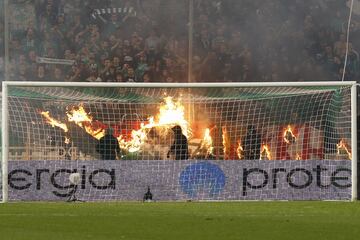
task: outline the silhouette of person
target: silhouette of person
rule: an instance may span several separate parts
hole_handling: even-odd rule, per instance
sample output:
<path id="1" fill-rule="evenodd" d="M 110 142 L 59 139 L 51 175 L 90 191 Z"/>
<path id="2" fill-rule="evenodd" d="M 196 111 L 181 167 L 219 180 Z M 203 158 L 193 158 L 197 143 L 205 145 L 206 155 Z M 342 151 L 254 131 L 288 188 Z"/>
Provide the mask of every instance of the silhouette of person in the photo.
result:
<path id="1" fill-rule="evenodd" d="M 167 155 L 168 159 L 170 157 L 170 153 L 174 155 L 176 160 L 187 160 L 189 156 L 188 149 L 188 142 L 186 136 L 182 134 L 182 130 L 180 126 L 177 125 L 172 128 L 172 130 L 174 133 L 174 141 L 170 148 L 170 149 Z"/>
<path id="2" fill-rule="evenodd" d="M 257 133 L 257 132 L 254 126 L 253 125 L 249 125 L 247 129 L 247 133 L 245 137 L 242 142 L 243 142 L 244 155 L 244 159 L 247 160 L 259 160 L 260 158 L 261 144 L 261 135 Z"/>
<path id="3" fill-rule="evenodd" d="M 152 196 L 153 198 L 151 191 L 150 193 L 150 188 L 148 185 L 148 189 L 146 193 L 144 194 L 143 201 L 152 201 Z"/>
<path id="4" fill-rule="evenodd" d="M 96 151 L 100 153 L 102 157 L 102 160 L 116 160 L 116 156 L 121 152 L 118 141 L 113 135 L 113 130 L 112 128 L 108 128 L 105 133 L 105 136 L 102 137 L 96 147 Z"/>

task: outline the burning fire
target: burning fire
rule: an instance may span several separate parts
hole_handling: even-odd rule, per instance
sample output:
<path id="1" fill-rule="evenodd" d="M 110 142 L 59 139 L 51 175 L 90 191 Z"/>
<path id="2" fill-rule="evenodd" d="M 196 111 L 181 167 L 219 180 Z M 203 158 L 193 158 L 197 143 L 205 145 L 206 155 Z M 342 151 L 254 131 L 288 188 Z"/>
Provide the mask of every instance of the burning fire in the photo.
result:
<path id="1" fill-rule="evenodd" d="M 204 136 L 200 143 L 200 145 L 196 151 L 195 154 L 196 155 L 199 157 L 204 158 L 212 158 L 213 156 L 213 152 L 214 148 L 213 145 L 213 141 L 211 135 L 210 136 L 211 129 L 207 128 L 205 130 Z"/>
<path id="2" fill-rule="evenodd" d="M 237 151 L 236 149 L 237 155 L 240 160 L 244 158 L 244 150 L 242 146 L 242 145 L 240 140 L 238 143 Z"/>
<path id="3" fill-rule="evenodd" d="M 301 160 L 301 155 L 298 153 L 297 152 L 295 160 Z"/>
<path id="4" fill-rule="evenodd" d="M 133 130 L 131 134 L 131 139 L 127 141 L 121 136 L 118 137 L 119 143 L 121 148 L 125 149 L 129 152 L 136 152 L 140 150 L 142 146 L 146 141 L 149 130 L 155 127 L 160 127 L 164 128 L 168 130 L 175 125 L 179 125 L 182 129 L 184 135 L 188 138 L 192 135 L 189 125 L 185 118 L 184 106 L 182 104 L 180 98 L 178 101 L 174 102 L 172 97 L 165 97 L 164 102 L 160 105 L 159 112 L 155 117 L 150 117 L 147 124 L 143 123 L 142 122 L 139 130 Z"/>
<path id="5" fill-rule="evenodd" d="M 138 130 L 132 130 L 131 137 L 132 138 L 128 141 L 125 140 L 121 134 L 118 138 L 117 138 L 119 142 L 120 148 L 125 149 L 130 153 L 137 152 L 141 149 L 141 147 L 144 143 L 146 141 L 147 137 L 148 130 L 152 128 L 154 126 L 153 124 L 153 120 L 151 117 L 148 124 L 141 123 L 140 129 Z"/>
<path id="6" fill-rule="evenodd" d="M 50 116 L 49 111 L 40 111 L 40 114 L 45 118 L 47 123 L 49 123 L 52 127 L 56 127 L 55 126 L 60 128 L 64 130 L 64 132 L 68 132 L 68 126 L 67 128 L 66 124 L 62 123 L 59 121 L 51 117 Z"/>
<path id="7" fill-rule="evenodd" d="M 266 144 L 262 144 L 260 152 L 261 153 L 260 156 L 260 160 L 270 160 L 272 159 L 270 149 L 268 145 Z"/>
<path id="8" fill-rule="evenodd" d="M 84 122 L 92 122 L 92 117 L 87 113 L 82 105 L 81 104 L 78 108 L 74 107 L 69 111 L 67 113 L 68 119 L 70 122 L 74 122 L 77 124 L 81 124 Z"/>
<path id="9" fill-rule="evenodd" d="M 287 144 L 291 144 L 295 142 L 296 140 L 296 136 L 294 134 L 292 129 L 290 125 L 289 124 L 287 128 L 284 132 L 284 140 Z"/>
<path id="10" fill-rule="evenodd" d="M 172 97 L 165 97 L 164 102 L 160 105 L 159 112 L 155 117 L 151 117 L 148 119 L 148 123 L 141 123 L 140 129 L 132 131 L 130 140 L 125 139 L 121 134 L 118 138 L 120 147 L 130 152 L 138 152 L 147 139 L 147 135 L 150 130 L 155 127 L 165 128 L 166 132 L 173 126 L 178 125 L 182 128 L 183 133 L 187 138 L 191 137 L 192 133 L 188 123 L 185 118 L 184 106 L 182 104 L 180 99 L 175 102 Z M 105 135 L 104 127 L 100 125 L 98 121 L 94 121 L 91 115 L 86 111 L 82 105 L 77 107 L 73 107 L 66 112 L 67 117 L 69 122 L 73 122 L 92 136 L 98 140 Z M 60 122 L 50 117 L 48 112 L 40 112 L 46 118 L 48 123 L 61 128 L 66 132 L 69 130 L 66 124 Z M 213 151 L 211 138 L 208 131 L 204 139 L 206 146 L 209 146 L 208 150 L 209 154 Z"/>
<path id="11" fill-rule="evenodd" d="M 82 105 L 78 106 L 80 107 L 74 107 L 67 112 L 68 122 L 73 122 L 80 127 L 84 129 L 89 134 L 99 140 L 99 139 L 105 135 L 105 130 L 101 127 L 95 127 L 93 123 L 92 116 L 87 113 Z"/>
<path id="12" fill-rule="evenodd" d="M 228 133 L 225 125 L 224 127 L 223 125 L 222 130 L 222 141 L 223 145 L 224 159 L 225 160 L 229 158 L 229 152 L 228 152 L 230 149 L 230 143 Z"/>
<path id="13" fill-rule="evenodd" d="M 74 107 L 66 113 L 69 122 L 73 122 L 80 127 L 84 129 L 89 134 L 98 139 L 100 139 L 103 135 L 104 137 L 104 129 L 101 127 L 95 127 L 93 123 L 91 115 L 88 114 L 85 110 L 83 106 L 78 106 L 80 107 Z M 41 111 L 40 114 L 45 118 L 47 123 L 48 123 L 54 127 L 58 127 L 64 130 L 64 132 L 68 132 L 69 130 L 66 124 L 59 121 L 51 117 L 48 111 Z M 66 137 L 65 139 L 65 143 L 69 145 L 70 139 Z"/>
<path id="14" fill-rule="evenodd" d="M 209 156 L 213 154 L 213 141 L 211 136 L 210 135 L 210 130 L 211 129 L 207 128 L 206 127 L 204 137 L 201 143 L 201 147 L 199 148 L 204 149 L 206 149 L 207 153 L 206 151 L 206 156 Z"/>
<path id="15" fill-rule="evenodd" d="M 180 100 L 179 98 L 177 102 L 174 102 L 172 97 L 165 97 L 164 99 L 165 103 L 161 104 L 159 111 L 159 113 L 156 117 L 157 121 L 159 122 L 155 124 L 158 126 L 177 125 L 181 126 L 184 135 L 188 138 L 191 136 L 191 131 L 189 128 L 189 123 L 186 121 L 185 116 L 184 107 L 181 102 L 181 98 Z"/>
<path id="16" fill-rule="evenodd" d="M 69 144 L 70 142 L 70 138 L 66 137 L 65 136 L 65 141 L 64 139 L 65 144 Z"/>
<path id="17" fill-rule="evenodd" d="M 349 159 L 351 160 L 352 159 L 352 155 L 349 149 L 350 148 L 346 142 L 345 139 L 341 139 L 339 143 L 338 145 L 337 143 L 337 153 L 338 155 L 347 154 Z"/>

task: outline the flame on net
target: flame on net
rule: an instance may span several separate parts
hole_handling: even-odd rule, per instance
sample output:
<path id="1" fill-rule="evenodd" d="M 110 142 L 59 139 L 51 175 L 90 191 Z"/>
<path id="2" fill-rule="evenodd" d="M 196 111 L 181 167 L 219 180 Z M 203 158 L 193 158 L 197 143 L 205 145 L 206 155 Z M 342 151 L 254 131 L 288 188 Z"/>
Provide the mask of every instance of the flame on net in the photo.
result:
<path id="1" fill-rule="evenodd" d="M 188 138 L 192 136 L 191 129 L 189 128 L 189 124 L 188 122 L 185 118 L 185 110 L 183 104 L 181 103 L 181 99 L 178 99 L 178 101 L 174 102 L 172 97 L 165 97 L 164 100 L 164 104 L 163 102 L 160 106 L 159 113 L 156 117 L 157 121 L 156 125 L 161 126 L 170 126 L 177 125 L 181 126 L 184 135 Z"/>
<path id="2" fill-rule="evenodd" d="M 67 114 L 69 122 L 73 122 L 77 124 L 81 124 L 85 122 L 92 122 L 92 117 L 87 113 L 82 105 L 81 105 L 77 107 L 72 107 L 68 112 L 67 110 Z"/>
<path id="3" fill-rule="evenodd" d="M 236 150 L 237 155 L 240 160 L 242 160 L 244 157 L 244 150 L 242 146 L 241 140 L 238 141 L 238 146 Z"/>
<path id="4" fill-rule="evenodd" d="M 224 159 L 229 159 L 229 157 L 230 143 L 229 138 L 226 126 L 223 126 L 222 129 L 222 140 L 224 156 Z"/>
<path id="5" fill-rule="evenodd" d="M 84 107 L 82 105 L 75 107 L 73 107 L 66 112 L 68 119 L 69 122 L 73 122 L 81 128 L 83 129 L 89 134 L 98 140 L 105 135 L 105 130 L 101 127 L 96 127 L 94 123 L 93 125 L 93 120 L 91 115 L 85 111 Z"/>
<path id="6" fill-rule="evenodd" d="M 55 119 L 51 117 L 49 111 L 40 111 L 40 114 L 45 118 L 46 122 L 52 126 L 53 127 L 58 127 L 64 130 L 64 132 L 68 132 L 68 128 L 66 124 L 62 123 L 62 122 Z"/>
<path id="7" fill-rule="evenodd" d="M 154 127 L 153 118 L 149 118 L 149 124 L 141 123 L 140 128 L 139 130 L 132 130 L 131 135 L 131 139 L 127 141 L 123 138 L 122 134 L 117 138 L 121 149 L 124 149 L 131 153 L 136 152 L 138 152 L 147 139 L 147 136 L 148 130 Z"/>
<path id="8" fill-rule="evenodd" d="M 183 134 L 189 139 L 191 137 L 192 133 L 188 122 L 185 118 L 185 110 L 180 98 L 175 102 L 172 97 L 165 97 L 159 108 L 159 113 L 155 117 L 153 116 L 148 119 L 148 123 L 141 123 L 139 130 L 133 130 L 131 134 L 131 138 L 127 141 L 121 134 L 118 138 L 119 142 L 121 148 L 126 150 L 131 153 L 140 151 L 142 146 L 146 141 L 148 137 L 148 133 L 151 129 L 160 127 L 165 130 L 162 134 L 166 135 L 172 126 L 179 125 L 182 129 Z"/>
<path id="9" fill-rule="evenodd" d="M 340 155 L 345 155 L 343 154 L 347 155 L 350 160 L 352 159 L 352 154 L 350 150 L 350 148 L 347 143 L 345 139 L 341 139 L 339 143 L 337 145 L 337 154 Z"/>
<path id="10" fill-rule="evenodd" d="M 210 156 L 213 155 L 214 148 L 213 145 L 213 141 L 210 135 L 210 129 L 208 128 L 205 129 L 204 137 L 201 142 L 200 149 L 205 149 L 206 153 L 206 156 Z"/>
<path id="11" fill-rule="evenodd" d="M 296 137 L 293 132 L 293 130 L 289 124 L 287 128 L 284 132 L 283 137 L 284 141 L 288 144 L 291 144 L 295 142 L 296 141 Z"/>
<path id="12" fill-rule="evenodd" d="M 271 154 L 270 148 L 269 145 L 265 144 L 262 144 L 261 147 L 260 154 L 261 152 L 260 157 L 260 159 L 263 160 L 270 160 L 272 159 Z"/>
<path id="13" fill-rule="evenodd" d="M 143 122 L 138 130 L 132 130 L 131 138 L 127 140 L 121 134 L 118 138 L 120 147 L 129 152 L 138 152 L 146 141 L 149 130 L 155 127 L 160 127 L 166 130 L 161 134 L 167 134 L 171 127 L 178 125 L 182 128 L 183 133 L 187 138 L 191 137 L 192 133 L 188 122 L 185 118 L 185 111 L 180 99 L 174 101 L 172 97 L 165 97 L 159 108 L 159 112 L 155 117 L 153 116 L 149 118 L 147 123 Z M 105 135 L 105 130 L 103 127 L 95 125 L 91 115 L 84 109 L 83 105 L 70 108 L 66 113 L 68 121 L 74 123 L 98 140 Z M 39 112 L 45 117 L 46 121 L 54 127 L 58 127 L 64 130 L 64 132 L 68 132 L 68 128 L 67 125 L 50 117 L 49 112 Z"/>

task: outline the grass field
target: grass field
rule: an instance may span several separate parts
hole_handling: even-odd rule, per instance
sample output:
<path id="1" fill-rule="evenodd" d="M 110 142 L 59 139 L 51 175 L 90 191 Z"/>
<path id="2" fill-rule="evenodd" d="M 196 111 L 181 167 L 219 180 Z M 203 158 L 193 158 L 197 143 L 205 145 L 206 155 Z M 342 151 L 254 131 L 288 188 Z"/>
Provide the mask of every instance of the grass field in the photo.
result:
<path id="1" fill-rule="evenodd" d="M 98 240 L 103 239 L 109 240 L 134 239 L 199 240 L 264 239 L 268 240 L 323 239 L 360 239 L 360 202 L 353 203 L 347 202 L 243 202 L 221 203 L 191 203 L 66 203 L 24 203 L 0 204 L 0 240 L 76 240 L 85 239 Z"/>

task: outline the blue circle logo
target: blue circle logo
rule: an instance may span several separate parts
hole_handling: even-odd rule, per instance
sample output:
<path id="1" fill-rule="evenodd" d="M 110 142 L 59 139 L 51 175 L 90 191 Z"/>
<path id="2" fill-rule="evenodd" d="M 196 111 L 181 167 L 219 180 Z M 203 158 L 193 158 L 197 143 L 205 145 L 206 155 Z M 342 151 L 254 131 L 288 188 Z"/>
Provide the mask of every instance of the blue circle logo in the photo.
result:
<path id="1" fill-rule="evenodd" d="M 220 193 L 224 188 L 226 180 L 225 174 L 223 172 L 220 167 L 214 164 L 206 162 L 199 162 L 201 163 L 196 163 L 188 166 L 181 172 L 179 181 L 182 189 L 184 193 L 188 194 L 189 197 L 197 197 L 200 193 L 206 196 L 210 197 L 214 197 Z"/>

